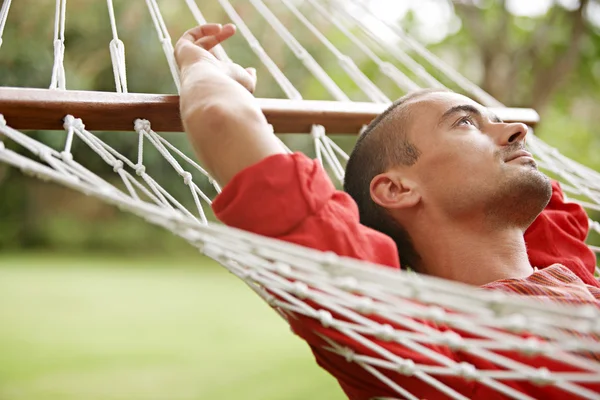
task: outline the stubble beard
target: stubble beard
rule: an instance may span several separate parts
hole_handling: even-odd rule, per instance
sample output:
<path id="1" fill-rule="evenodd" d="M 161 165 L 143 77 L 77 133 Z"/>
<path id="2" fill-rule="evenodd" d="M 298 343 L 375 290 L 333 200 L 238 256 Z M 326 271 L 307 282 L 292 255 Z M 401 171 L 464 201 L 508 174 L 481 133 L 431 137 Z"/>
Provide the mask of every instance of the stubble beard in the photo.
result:
<path id="1" fill-rule="evenodd" d="M 531 162 L 523 165 L 506 165 L 505 168 L 510 168 L 502 181 L 497 184 L 495 193 L 486 208 L 486 215 L 495 228 L 508 227 L 517 227 L 525 231 L 544 209 L 551 198 L 552 190 L 550 179 L 538 169 L 535 163 Z"/>

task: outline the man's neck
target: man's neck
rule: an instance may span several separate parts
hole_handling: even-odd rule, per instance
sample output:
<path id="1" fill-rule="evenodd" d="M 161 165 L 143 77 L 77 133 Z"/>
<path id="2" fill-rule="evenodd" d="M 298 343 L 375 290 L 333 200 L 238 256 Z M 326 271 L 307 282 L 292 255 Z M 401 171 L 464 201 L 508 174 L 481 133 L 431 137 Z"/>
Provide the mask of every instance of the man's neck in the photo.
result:
<path id="1" fill-rule="evenodd" d="M 528 259 L 522 230 L 517 228 L 511 228 L 483 231 L 478 231 L 446 226 L 446 227 L 429 233 L 429 241 L 426 252 L 420 251 L 424 272 L 428 274 L 473 285 L 479 286 L 502 279 L 513 278 L 523 278 L 531 275 L 533 269 Z"/>

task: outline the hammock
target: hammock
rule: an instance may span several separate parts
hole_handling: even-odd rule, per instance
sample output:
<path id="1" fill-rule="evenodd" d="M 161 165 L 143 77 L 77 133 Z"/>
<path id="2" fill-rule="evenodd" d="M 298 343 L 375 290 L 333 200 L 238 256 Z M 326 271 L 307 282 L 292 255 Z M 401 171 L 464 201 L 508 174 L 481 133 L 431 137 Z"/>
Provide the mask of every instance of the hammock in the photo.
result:
<path id="1" fill-rule="evenodd" d="M 302 319 L 324 343 L 323 350 L 342 356 L 351 366 L 363 369 L 397 398 L 420 399 L 408 387 L 432 387 L 439 393 L 435 398 L 465 399 L 469 397 L 452 381 L 496 391 L 503 398 L 534 399 L 517 384 L 530 382 L 536 387 L 556 387 L 558 393 L 596 400 L 600 395 L 587 387 L 600 384 L 600 340 L 600 311 L 595 307 L 548 303 L 504 293 L 478 290 L 467 285 L 401 271 L 393 272 L 374 265 L 259 236 L 208 221 L 205 210 L 212 201 L 204 183 L 209 182 L 217 193 L 220 189 L 203 168 L 156 131 L 181 131 L 177 96 L 128 93 L 124 43 L 119 38 L 112 0 L 107 1 L 113 39 L 109 43 L 116 93 L 68 91 L 64 65 L 66 0 L 56 0 L 54 39 L 54 60 L 49 89 L 0 88 L 0 161 L 44 180 L 49 180 L 100 199 L 173 232 L 236 275 L 286 319 Z M 349 102 L 348 92 L 339 86 L 263 0 L 250 0 L 256 18 L 262 18 L 329 94 L 334 101 L 306 100 L 271 58 L 229 0 L 217 1 L 288 99 L 258 99 L 275 133 L 310 132 L 317 157 L 336 180 L 343 181 L 345 153 L 327 133 L 356 133 L 391 102 L 385 91 L 391 85 L 404 92 L 423 87 L 443 87 L 440 79 L 492 109 L 501 119 L 535 125 L 538 117 L 534 110 L 507 108 L 444 63 L 399 28 L 378 20 L 359 0 L 323 5 L 315 0 L 306 0 L 301 7 L 289 0 L 271 0 L 312 33 L 322 47 L 319 51 L 330 52 L 368 102 Z M 560 180 L 566 193 L 588 210 L 600 211 L 600 174 L 569 159 L 531 134 L 527 144 L 541 167 Z M 363 73 L 353 59 L 333 45 L 314 22 L 324 17 L 376 67 L 385 84 L 377 84 Z M 149 152 L 158 152 L 186 186 L 187 198 L 176 198 L 147 170 L 144 160 Z M 171 38 L 156 0 L 145 0 L 177 89 L 179 85 Z M 137 157 L 127 158 L 90 130 L 132 130 L 137 134 Z M 116 180 L 99 176 L 73 157 L 73 149 L 86 146 L 114 171 Z M 65 129 L 65 142 L 55 148 L 36 140 L 17 129 Z M 556 360 L 569 367 L 558 371 L 527 363 L 527 359 Z M 0 11 L 0 44 L 12 1 L 5 0 Z M 197 23 L 206 23 L 195 1 L 185 0 Z M 423 362 L 403 358 L 403 348 L 421 354 Z M 475 368 L 467 359 L 489 360 L 490 368 Z M 590 228 L 600 233 L 600 223 L 590 220 Z M 217 47 L 219 58 L 228 59 L 224 49 Z M 519 359 L 506 356 L 507 351 L 522 355 Z M 415 381 L 417 386 L 403 385 L 407 378 Z M 386 28 L 385 40 L 378 32 Z M 448 349 L 447 353 L 432 350 L 436 348 Z M 599 247 L 590 246 L 598 254 Z"/>

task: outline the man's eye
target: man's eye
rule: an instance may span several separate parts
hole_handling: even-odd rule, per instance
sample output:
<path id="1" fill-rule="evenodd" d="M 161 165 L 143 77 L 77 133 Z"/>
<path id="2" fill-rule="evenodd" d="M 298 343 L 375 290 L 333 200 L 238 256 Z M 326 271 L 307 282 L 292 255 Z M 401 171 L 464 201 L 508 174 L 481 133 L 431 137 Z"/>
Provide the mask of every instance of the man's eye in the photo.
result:
<path id="1" fill-rule="evenodd" d="M 457 125 L 470 125 L 474 126 L 475 125 L 471 118 L 471 117 L 466 116 L 468 117 L 464 117 L 459 120 Z"/>

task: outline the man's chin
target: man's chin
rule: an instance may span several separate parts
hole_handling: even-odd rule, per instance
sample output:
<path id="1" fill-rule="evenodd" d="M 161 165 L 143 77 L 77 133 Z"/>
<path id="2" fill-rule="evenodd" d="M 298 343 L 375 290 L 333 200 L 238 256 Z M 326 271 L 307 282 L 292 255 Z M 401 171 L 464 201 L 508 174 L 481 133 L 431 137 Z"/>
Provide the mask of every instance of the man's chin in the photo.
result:
<path id="1" fill-rule="evenodd" d="M 552 188 L 550 178 L 538 169 L 534 162 L 521 178 L 515 189 L 519 190 L 521 195 L 521 206 L 524 220 L 530 220 L 527 226 L 531 224 L 544 209 L 547 205 L 552 195 Z"/>
<path id="2" fill-rule="evenodd" d="M 539 188 L 542 193 L 549 192 L 551 196 L 551 181 L 549 177 L 544 173 L 538 169 L 538 165 L 534 162 L 535 163 L 525 165 L 526 168 L 525 173 L 530 181 L 529 183 L 535 187 L 539 185 Z"/>
<path id="3" fill-rule="evenodd" d="M 537 164 L 532 164 L 523 164 L 523 167 L 529 168 L 521 168 L 517 174 L 513 174 L 512 179 L 506 179 L 503 184 L 498 184 L 498 191 L 494 201 L 488 208 L 489 215 L 493 217 L 498 224 L 507 224 L 520 227 L 526 229 L 537 217 L 543 210 L 549 202 L 552 192 L 551 180 L 543 173 L 537 169 Z"/>

